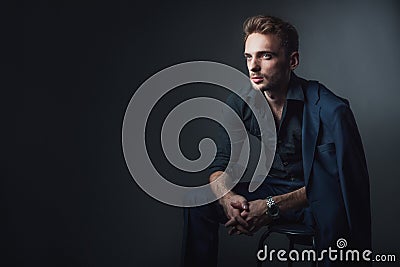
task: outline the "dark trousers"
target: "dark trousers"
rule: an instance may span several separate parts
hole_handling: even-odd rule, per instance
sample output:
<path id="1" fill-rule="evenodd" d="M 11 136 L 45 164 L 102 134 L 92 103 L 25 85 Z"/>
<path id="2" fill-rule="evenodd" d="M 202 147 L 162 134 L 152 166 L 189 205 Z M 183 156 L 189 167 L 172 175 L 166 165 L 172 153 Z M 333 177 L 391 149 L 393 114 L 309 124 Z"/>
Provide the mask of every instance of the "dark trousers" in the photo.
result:
<path id="1" fill-rule="evenodd" d="M 217 201 L 206 205 L 192 208 L 185 208 L 184 213 L 184 232 L 182 265 L 186 267 L 205 266 L 210 267 L 217 266 L 218 244 L 218 233 L 219 225 L 227 222 L 227 218 L 221 205 Z M 304 186 L 303 180 L 293 180 L 271 177 L 267 177 L 262 185 L 255 191 L 251 193 L 248 190 L 249 183 L 238 183 L 232 191 L 243 196 L 249 201 L 260 199 L 264 199 L 268 196 L 280 195 L 291 192 Z M 303 222 L 308 225 L 312 225 L 311 215 L 307 209 L 299 210 L 282 213 L 277 223 L 292 222 Z"/>

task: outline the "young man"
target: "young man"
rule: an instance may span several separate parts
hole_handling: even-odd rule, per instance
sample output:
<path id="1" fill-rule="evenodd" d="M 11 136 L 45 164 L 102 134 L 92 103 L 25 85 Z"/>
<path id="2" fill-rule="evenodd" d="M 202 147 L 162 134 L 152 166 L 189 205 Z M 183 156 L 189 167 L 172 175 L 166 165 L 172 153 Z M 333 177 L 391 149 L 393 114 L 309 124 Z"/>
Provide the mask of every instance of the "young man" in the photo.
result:
<path id="1" fill-rule="evenodd" d="M 278 141 L 272 166 L 263 184 L 253 193 L 247 192 L 247 185 L 239 184 L 215 203 L 185 210 L 185 225 L 186 233 L 184 262 L 185 266 L 217 266 L 218 228 L 221 222 L 228 228 L 229 234 L 245 234 L 250 235 L 262 227 L 271 223 L 293 222 L 305 224 L 315 229 L 317 250 L 321 250 L 329 247 L 336 248 L 336 241 L 340 238 L 345 238 L 348 243 L 347 248 L 358 249 L 366 249 L 371 247 L 371 223 L 370 212 L 369 179 L 362 143 L 355 121 L 347 100 L 338 97 L 322 85 L 299 78 L 293 72 L 299 64 L 298 37 L 296 29 L 290 24 L 278 18 L 269 16 L 256 16 L 247 19 L 244 24 L 245 42 L 244 54 L 253 89 L 259 90 L 264 94 L 275 120 Z M 224 139 L 219 142 L 216 158 L 210 168 L 212 172 L 210 178 L 210 183 L 221 175 L 226 175 L 225 170 L 230 151 L 230 140 Z M 241 118 L 250 134 L 256 135 L 258 129 L 254 116 L 248 116 L 249 109 L 239 98 L 232 96 L 227 102 Z M 213 186 L 215 193 L 226 190 L 225 185 L 220 183 Z M 324 265 L 342 264 L 325 260 Z"/>

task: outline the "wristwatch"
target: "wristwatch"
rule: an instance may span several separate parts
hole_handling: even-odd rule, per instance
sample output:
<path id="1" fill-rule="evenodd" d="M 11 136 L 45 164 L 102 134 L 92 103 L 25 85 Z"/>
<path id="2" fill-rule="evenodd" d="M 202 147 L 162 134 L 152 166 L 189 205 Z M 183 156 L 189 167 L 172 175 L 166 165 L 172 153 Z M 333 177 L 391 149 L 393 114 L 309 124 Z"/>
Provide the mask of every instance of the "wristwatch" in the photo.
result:
<path id="1" fill-rule="evenodd" d="M 267 212 L 265 213 L 270 216 L 271 216 L 272 219 L 275 220 L 279 219 L 279 213 L 280 211 L 278 206 L 273 199 L 272 196 L 268 196 L 266 200 L 268 208 Z"/>

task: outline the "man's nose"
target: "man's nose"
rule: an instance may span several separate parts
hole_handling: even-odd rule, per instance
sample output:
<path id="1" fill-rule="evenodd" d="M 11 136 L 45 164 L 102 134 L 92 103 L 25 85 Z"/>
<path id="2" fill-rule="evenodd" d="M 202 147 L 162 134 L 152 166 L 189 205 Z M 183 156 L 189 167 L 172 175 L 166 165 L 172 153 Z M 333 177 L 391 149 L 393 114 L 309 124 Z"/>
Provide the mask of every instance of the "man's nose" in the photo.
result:
<path id="1" fill-rule="evenodd" d="M 251 72 L 256 72 L 260 71 L 261 68 L 259 63 L 258 59 L 254 57 L 254 58 L 251 59 L 249 68 Z"/>

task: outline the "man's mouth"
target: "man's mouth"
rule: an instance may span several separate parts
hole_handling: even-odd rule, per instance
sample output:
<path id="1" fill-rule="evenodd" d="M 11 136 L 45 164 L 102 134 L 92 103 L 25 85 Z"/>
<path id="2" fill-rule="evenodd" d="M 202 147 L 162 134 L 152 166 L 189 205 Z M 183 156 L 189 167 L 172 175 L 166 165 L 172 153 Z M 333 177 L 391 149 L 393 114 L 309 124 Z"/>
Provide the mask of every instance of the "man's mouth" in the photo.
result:
<path id="1" fill-rule="evenodd" d="M 256 84 L 258 84 L 262 82 L 264 78 L 260 76 L 255 76 L 251 77 L 251 80 Z"/>

